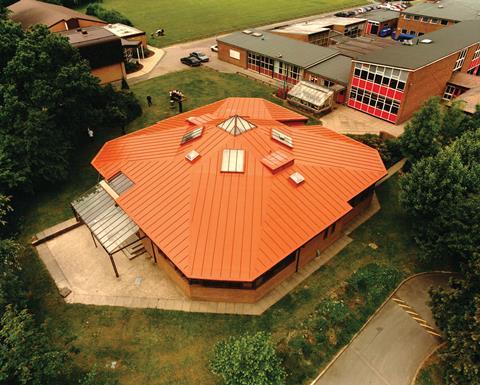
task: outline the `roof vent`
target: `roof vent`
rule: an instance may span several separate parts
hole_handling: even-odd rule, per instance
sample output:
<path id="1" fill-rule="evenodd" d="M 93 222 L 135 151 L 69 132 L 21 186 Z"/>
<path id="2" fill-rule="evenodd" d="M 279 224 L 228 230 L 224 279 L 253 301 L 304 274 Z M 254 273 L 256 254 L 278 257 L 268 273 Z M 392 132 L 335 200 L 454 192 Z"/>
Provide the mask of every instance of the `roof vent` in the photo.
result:
<path id="1" fill-rule="evenodd" d="M 255 37 L 262 37 L 263 35 L 263 33 L 259 32 L 253 32 L 251 35 Z"/>
<path id="2" fill-rule="evenodd" d="M 433 41 L 430 39 L 422 39 L 420 42 L 423 44 L 431 44 Z"/>
<path id="3" fill-rule="evenodd" d="M 282 54 L 278 54 L 277 57 L 278 58 L 282 58 Z"/>
<path id="4" fill-rule="evenodd" d="M 296 173 L 291 174 L 289 178 L 297 185 L 298 185 L 302 184 L 305 180 L 304 176 L 298 172 L 294 172 Z"/>
<path id="5" fill-rule="evenodd" d="M 248 29 L 242 31 L 243 33 L 248 35 L 252 34 L 253 31 Z"/>
<path id="6" fill-rule="evenodd" d="M 192 162 L 201 155 L 197 152 L 198 151 L 193 150 L 191 151 L 185 155 L 185 158 L 191 162 Z"/>
<path id="7" fill-rule="evenodd" d="M 438 8 L 444 8 L 444 5 L 440 4 L 439 6 L 438 4 Z"/>

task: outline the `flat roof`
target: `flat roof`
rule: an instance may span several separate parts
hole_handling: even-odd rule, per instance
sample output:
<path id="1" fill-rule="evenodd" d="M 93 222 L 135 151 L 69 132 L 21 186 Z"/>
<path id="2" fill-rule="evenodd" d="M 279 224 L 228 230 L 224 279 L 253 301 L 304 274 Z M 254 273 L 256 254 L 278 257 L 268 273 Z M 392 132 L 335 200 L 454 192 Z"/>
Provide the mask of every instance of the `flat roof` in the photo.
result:
<path id="1" fill-rule="evenodd" d="M 463 111 L 472 114 L 476 112 L 477 105 L 480 105 L 480 87 L 476 87 L 469 90 L 458 96 L 450 102 L 457 101 L 461 101 L 461 107 Z"/>
<path id="2" fill-rule="evenodd" d="M 395 41 L 391 39 L 386 39 L 378 37 L 372 36 L 365 36 L 354 38 L 343 36 L 338 36 L 330 38 L 338 43 L 333 46 L 340 52 L 345 56 L 355 59 L 369 53 L 384 49 L 393 45 L 398 46 L 400 45 L 400 42 Z"/>
<path id="3" fill-rule="evenodd" d="M 402 12 L 404 14 L 410 14 L 457 21 L 474 20 L 480 20 L 480 1 L 476 0 L 439 0 L 434 2 L 423 2 L 412 6 Z"/>
<path id="4" fill-rule="evenodd" d="M 308 68 L 308 72 L 318 75 L 343 85 L 348 85 L 350 77 L 352 65 L 352 58 L 342 55 L 338 55 L 334 57 L 316 65 L 312 67 Z"/>
<path id="5" fill-rule="evenodd" d="M 398 19 L 400 15 L 399 11 L 390 10 L 386 9 L 377 9 L 379 10 L 374 10 L 363 14 L 363 17 L 368 20 L 378 22 L 383 22 L 395 19 Z"/>
<path id="6" fill-rule="evenodd" d="M 458 86 L 469 89 L 480 87 L 480 77 L 475 75 L 469 74 L 467 73 L 457 72 L 452 75 L 452 76 L 448 82 L 450 84 Z"/>
<path id="7" fill-rule="evenodd" d="M 325 60 L 338 54 L 338 51 L 328 48 L 323 47 L 263 31 L 251 29 L 255 33 L 261 33 L 262 37 L 256 37 L 251 34 L 247 34 L 243 32 L 236 32 L 226 36 L 217 38 L 217 42 L 222 42 L 243 49 L 265 55 L 272 58 L 278 58 L 285 62 L 304 68 L 311 66 Z"/>
<path id="8" fill-rule="evenodd" d="M 330 17 L 326 17 L 293 24 L 276 28 L 271 31 L 282 33 L 286 33 L 303 34 L 308 35 L 325 31 L 330 30 L 332 26 L 336 25 L 349 26 L 347 25 L 357 24 L 365 21 L 367 19 L 361 18 L 357 18 L 337 17 L 334 16 Z"/>
<path id="9" fill-rule="evenodd" d="M 480 41 L 480 21 L 464 21 L 422 36 L 418 38 L 413 39 L 413 45 L 397 45 L 380 50 L 358 57 L 358 61 L 414 70 L 427 65 L 477 43 Z M 431 40 L 430 44 L 420 43 L 425 39 Z"/>
<path id="10" fill-rule="evenodd" d="M 112 33 L 117 36 L 122 38 L 126 38 L 136 36 L 143 35 L 146 33 L 145 32 L 134 27 L 125 25 L 120 23 L 117 23 L 113 24 L 108 24 L 102 27 L 104 28 Z"/>
<path id="11" fill-rule="evenodd" d="M 23 29 L 26 29 L 37 24 L 43 24 L 49 27 L 56 24 L 61 21 L 66 21 L 74 18 L 99 22 L 104 22 L 96 17 L 81 13 L 66 7 L 41 1 L 31 0 L 21 0 L 7 7 L 11 12 L 9 16 L 13 21 L 20 23 Z"/>
<path id="12" fill-rule="evenodd" d="M 117 40 L 121 39 L 112 33 L 101 26 L 92 26 L 88 27 L 65 31 L 58 32 L 62 35 L 68 38 L 69 42 L 72 46 L 79 47 L 98 44 L 98 43 Z"/>
<path id="13" fill-rule="evenodd" d="M 377 150 L 320 126 L 288 126 L 289 122 L 308 122 L 306 117 L 264 99 L 252 98 L 228 98 L 163 120 L 152 126 L 107 142 L 91 163 L 107 181 L 121 171 L 134 184 L 115 200 L 118 205 L 159 248 L 184 275 L 192 279 L 252 282 L 353 209 L 349 201 L 375 183 L 387 173 Z M 244 150 L 244 172 L 221 172 L 224 149 Z M 235 136 L 218 126 L 235 115 L 256 126 Z M 280 151 L 290 160 L 282 170 L 272 170 L 264 162 L 265 158 Z M 203 125 L 202 135 L 182 144 L 182 137 L 199 124 Z M 302 183 L 296 184 L 289 178 L 295 172 L 305 177 Z M 184 157 L 193 150 L 200 154 L 192 162 Z M 282 137 L 272 135 L 274 130 L 281 133 Z"/>
<path id="14" fill-rule="evenodd" d="M 279 33 L 287 33 L 296 34 L 309 35 L 322 32 L 329 31 L 330 31 L 330 28 L 324 27 L 319 26 L 314 24 L 296 24 L 290 26 L 274 29 L 273 28 L 272 32 Z"/>

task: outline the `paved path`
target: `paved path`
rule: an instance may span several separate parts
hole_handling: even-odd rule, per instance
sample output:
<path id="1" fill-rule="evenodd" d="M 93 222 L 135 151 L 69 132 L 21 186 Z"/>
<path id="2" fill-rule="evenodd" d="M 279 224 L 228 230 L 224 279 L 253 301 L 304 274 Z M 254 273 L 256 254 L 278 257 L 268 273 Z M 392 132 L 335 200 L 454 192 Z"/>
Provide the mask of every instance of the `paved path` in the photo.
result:
<path id="1" fill-rule="evenodd" d="M 429 297 L 428 291 L 431 286 L 445 286 L 451 274 L 444 273 L 430 273 L 416 276 L 406 281 L 394 294 L 341 354 L 337 358 L 311 385 L 410 385 L 418 368 L 431 351 L 441 343 L 432 314 L 428 305 Z"/>

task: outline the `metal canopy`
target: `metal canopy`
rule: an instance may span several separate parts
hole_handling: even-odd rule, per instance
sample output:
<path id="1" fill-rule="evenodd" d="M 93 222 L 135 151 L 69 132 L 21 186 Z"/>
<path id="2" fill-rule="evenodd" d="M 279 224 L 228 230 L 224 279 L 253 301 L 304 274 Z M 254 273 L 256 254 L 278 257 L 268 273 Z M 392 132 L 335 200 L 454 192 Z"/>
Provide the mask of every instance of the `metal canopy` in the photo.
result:
<path id="1" fill-rule="evenodd" d="M 96 238 L 102 245 L 109 255 L 119 251 L 121 244 L 138 231 L 138 227 L 122 209 L 118 206 L 113 198 L 102 188 L 100 184 L 97 185 L 77 199 L 72 202 L 72 206 L 75 211 Z"/>

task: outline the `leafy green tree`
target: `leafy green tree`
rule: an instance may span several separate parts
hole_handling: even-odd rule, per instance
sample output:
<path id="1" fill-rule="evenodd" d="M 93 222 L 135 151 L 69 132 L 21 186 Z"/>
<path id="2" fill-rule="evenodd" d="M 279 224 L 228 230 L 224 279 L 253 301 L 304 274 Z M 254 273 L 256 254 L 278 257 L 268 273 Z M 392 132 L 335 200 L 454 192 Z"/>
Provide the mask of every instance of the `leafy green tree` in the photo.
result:
<path id="1" fill-rule="evenodd" d="M 25 292 L 23 288 L 23 284 L 20 279 L 21 267 L 18 258 L 21 248 L 21 246 L 16 242 L 12 240 L 0 240 L 0 315 L 8 304 L 14 304 L 23 308 L 25 301 Z"/>
<path id="2" fill-rule="evenodd" d="M 115 10 L 111 9 L 107 9 L 97 3 L 89 4 L 86 9 L 86 14 L 98 17 L 100 19 L 105 21 L 109 23 L 121 23 L 129 26 L 133 25 L 131 21 L 125 16 L 119 12 Z"/>
<path id="3" fill-rule="evenodd" d="M 24 385 L 34 385 L 59 384 L 63 382 L 65 374 L 65 363 L 68 357 L 68 352 L 53 348 L 49 338 L 43 328 L 36 326 L 32 317 L 26 309 L 17 312 L 12 306 L 7 306 L 0 323 L 0 383 Z"/>
<path id="4" fill-rule="evenodd" d="M 449 107 L 445 109 L 442 119 L 441 138 L 444 145 L 450 143 L 459 137 L 471 128 L 471 120 L 469 116 L 464 113 L 460 107 L 462 102 L 460 101 L 454 101 Z"/>
<path id="5" fill-rule="evenodd" d="M 425 102 L 421 109 L 415 114 L 410 122 L 406 125 L 405 130 L 400 139 L 404 155 L 412 164 L 420 159 L 428 156 L 432 156 L 438 153 L 442 146 L 440 137 L 442 128 L 442 108 L 439 97 L 434 97 Z"/>
<path id="6" fill-rule="evenodd" d="M 221 377 L 226 385 L 284 385 L 286 374 L 276 353 L 275 348 L 271 340 L 269 335 L 263 332 L 260 332 L 253 335 L 247 335 L 237 338 L 232 337 L 228 340 L 217 343 L 214 349 L 214 354 L 211 364 L 211 369 L 213 373 Z"/>
<path id="7" fill-rule="evenodd" d="M 441 354 L 441 358 L 446 369 L 446 385 L 471 385 L 480 383 L 480 261 L 480 257 L 478 253 L 473 255 L 468 264 L 464 269 L 464 277 L 451 279 L 449 287 L 445 289 L 435 289 L 431 291 L 432 301 L 431 300 L 432 309 L 436 322 L 441 331 L 447 343 Z"/>
<path id="8" fill-rule="evenodd" d="M 0 6 L 0 81 L 2 78 L 3 71 L 7 64 L 12 58 L 16 51 L 17 46 L 19 42 L 23 37 L 23 32 L 21 28 L 20 24 L 7 20 L 2 17 L 2 14 L 6 15 L 5 7 L 3 12 Z"/>

